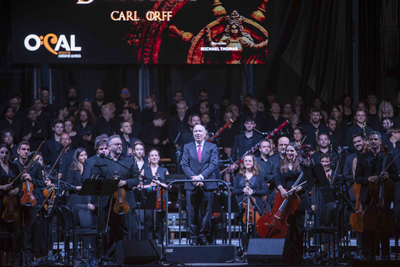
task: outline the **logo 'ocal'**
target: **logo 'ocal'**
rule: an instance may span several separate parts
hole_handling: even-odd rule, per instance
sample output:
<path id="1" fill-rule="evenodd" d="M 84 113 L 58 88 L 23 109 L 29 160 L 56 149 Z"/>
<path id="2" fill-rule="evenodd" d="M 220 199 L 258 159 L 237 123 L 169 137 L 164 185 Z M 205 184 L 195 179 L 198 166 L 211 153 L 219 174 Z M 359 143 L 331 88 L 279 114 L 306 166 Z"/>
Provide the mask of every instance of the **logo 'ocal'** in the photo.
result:
<path id="1" fill-rule="evenodd" d="M 50 33 L 44 36 L 40 36 L 33 34 L 28 35 L 24 40 L 24 44 L 27 50 L 31 51 L 35 51 L 39 49 L 42 44 L 47 50 L 55 55 L 64 54 L 70 54 L 71 51 L 76 52 L 81 51 L 81 47 L 77 46 L 75 40 L 75 35 L 70 35 L 69 43 L 66 36 L 62 35 L 58 36 L 53 33 Z M 60 51 L 60 48 L 62 48 L 66 51 Z M 52 45 L 56 45 L 53 49 Z"/>

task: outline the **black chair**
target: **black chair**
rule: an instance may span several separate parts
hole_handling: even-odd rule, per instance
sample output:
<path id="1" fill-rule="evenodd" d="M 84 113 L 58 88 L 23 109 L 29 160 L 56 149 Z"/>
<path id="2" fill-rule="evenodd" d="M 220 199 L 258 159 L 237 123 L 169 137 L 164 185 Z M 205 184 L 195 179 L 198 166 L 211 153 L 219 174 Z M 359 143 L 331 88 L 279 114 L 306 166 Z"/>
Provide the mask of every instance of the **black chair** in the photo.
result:
<path id="1" fill-rule="evenodd" d="M 314 231 L 316 231 L 316 236 L 319 237 L 319 240 L 314 240 L 314 242 L 317 242 L 320 248 L 322 241 L 322 235 L 324 234 L 328 235 L 328 243 L 331 244 L 331 237 L 332 235 L 333 247 L 333 256 L 336 260 L 336 248 L 337 250 L 336 236 L 338 233 L 338 208 L 336 202 L 330 202 L 322 207 L 321 212 L 319 218 L 320 225 L 318 225 L 315 229 L 313 225 L 307 226 L 304 231 L 306 236 L 305 242 L 308 242 L 308 254 L 310 251 L 310 240 L 314 235 Z M 329 250 L 329 257 L 332 258 Z M 315 217 L 315 212 L 314 215 Z"/>
<path id="2" fill-rule="evenodd" d="M 66 206 L 62 205 L 59 206 L 61 226 L 65 232 L 65 246 L 64 244 L 67 261 L 68 263 L 70 259 L 70 247 L 69 245 L 72 237 L 73 250 L 72 257 L 72 264 L 74 263 L 76 250 L 75 243 L 76 245 L 75 238 L 88 237 L 95 237 L 96 241 L 95 248 L 95 252 L 97 255 L 97 249 L 99 241 L 99 238 L 97 229 L 91 229 L 92 224 L 91 221 L 91 215 L 89 210 L 86 205 L 81 206 L 79 205 L 73 207 L 74 212 Z M 86 209 L 83 207 L 86 206 Z"/>
<path id="3" fill-rule="evenodd" d="M 0 232 L 0 239 L 2 243 L 4 239 L 5 248 L 7 248 L 7 240 L 11 240 L 10 245 L 12 249 L 12 264 L 14 267 L 15 261 L 15 253 L 13 239 L 13 234 L 9 232 Z"/>

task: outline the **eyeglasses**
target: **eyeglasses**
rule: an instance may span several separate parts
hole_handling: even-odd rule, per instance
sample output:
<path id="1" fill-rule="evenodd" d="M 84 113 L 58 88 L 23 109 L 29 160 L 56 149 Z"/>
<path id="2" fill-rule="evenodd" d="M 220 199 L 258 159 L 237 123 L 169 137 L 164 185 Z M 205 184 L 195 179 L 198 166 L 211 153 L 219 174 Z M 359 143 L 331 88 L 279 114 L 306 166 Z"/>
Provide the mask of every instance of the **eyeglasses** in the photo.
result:
<path id="1" fill-rule="evenodd" d="M 117 144 L 113 144 L 111 145 L 118 146 L 122 146 L 122 143 L 115 143 Z"/>
<path id="2" fill-rule="evenodd" d="M 123 89 L 122 93 L 127 93 L 130 92 L 126 90 L 124 91 Z"/>

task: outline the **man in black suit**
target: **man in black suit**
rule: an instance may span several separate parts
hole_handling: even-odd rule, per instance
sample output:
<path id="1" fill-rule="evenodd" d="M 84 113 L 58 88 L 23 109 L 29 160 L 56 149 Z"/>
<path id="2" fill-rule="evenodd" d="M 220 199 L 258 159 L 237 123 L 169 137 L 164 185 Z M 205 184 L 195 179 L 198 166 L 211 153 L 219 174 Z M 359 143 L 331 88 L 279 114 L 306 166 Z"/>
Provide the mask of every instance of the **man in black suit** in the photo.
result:
<path id="1" fill-rule="evenodd" d="M 35 227 L 39 210 L 40 210 L 39 205 L 41 205 L 44 199 L 41 190 L 45 185 L 43 178 L 40 164 L 34 163 L 20 178 L 22 182 L 31 181 L 34 187 L 33 194 L 36 199 L 36 205 L 29 205 L 29 203 L 23 204 L 21 206 L 21 217 L 23 220 L 23 239 L 25 252 L 29 263 L 33 258 L 34 254 L 39 253 L 41 245 L 41 240 L 39 239 L 41 227 Z M 23 141 L 18 144 L 17 151 L 19 158 L 13 162 L 19 167 L 19 171 L 22 172 L 24 168 L 29 165 L 29 159 L 30 145 L 28 141 Z"/>
<path id="2" fill-rule="evenodd" d="M 302 127 L 303 130 L 305 135 L 306 135 L 305 144 L 309 144 L 313 146 L 313 148 L 316 148 L 318 141 L 318 136 L 323 133 L 327 133 L 329 137 L 329 129 L 322 122 L 322 114 L 320 109 L 315 108 L 311 110 L 311 122 L 309 122 L 305 123 Z"/>
<path id="3" fill-rule="evenodd" d="M 365 110 L 360 108 L 355 111 L 355 121 L 356 123 L 348 128 L 346 132 L 345 139 L 345 143 L 349 148 L 349 149 L 352 153 L 357 152 L 352 142 L 352 136 L 356 135 L 357 134 L 361 134 L 365 137 L 369 136 L 373 129 L 368 126 L 366 126 L 367 122 L 367 115 Z"/>
<path id="4" fill-rule="evenodd" d="M 138 177 L 138 168 L 134 160 L 122 156 L 122 141 L 120 135 L 112 135 L 108 140 L 109 156 L 98 160 L 98 164 L 93 166 L 93 174 L 104 179 L 112 179 L 116 172 L 119 177 L 119 182 L 118 186 L 126 190 L 126 195 L 125 199 L 128 203 L 131 211 L 136 207 L 136 203 L 132 188 L 138 185 L 139 180 Z M 110 226 L 108 248 L 118 241 L 124 239 L 124 236 L 128 234 L 128 229 L 125 222 L 125 214 L 120 215 L 113 212 L 111 212 L 109 226 Z M 108 210 L 109 205 L 114 205 L 114 199 L 109 200 L 109 198 L 100 198 L 100 202 L 98 205 L 102 217 L 105 218 Z"/>
<path id="5" fill-rule="evenodd" d="M 214 191 L 217 187 L 216 182 L 207 183 L 201 182 L 208 179 L 216 179 L 215 175 L 215 171 L 218 166 L 218 151 L 216 145 L 205 141 L 206 129 L 201 125 L 196 125 L 193 130 L 193 134 L 195 141 L 185 145 L 182 160 L 182 168 L 188 179 L 194 182 L 186 183 L 184 187 L 186 191 L 187 203 L 187 208 L 189 216 L 189 233 L 192 244 L 198 244 L 205 245 L 209 244 L 206 236 L 209 235 L 211 228 L 211 216 Z M 202 205 L 204 206 L 204 210 L 200 214 L 200 210 Z"/>
<path id="6" fill-rule="evenodd" d="M 261 154 L 260 156 L 256 158 L 260 168 L 261 174 L 265 180 L 263 181 L 268 181 L 267 186 L 267 202 L 265 208 L 265 212 L 269 212 L 273 206 L 275 195 L 276 197 L 275 181 L 275 177 L 278 170 L 279 161 L 279 157 L 270 157 L 269 155 L 272 149 L 272 145 L 270 140 L 263 140 L 261 143 L 259 150 L 260 150 Z"/>
<path id="7" fill-rule="evenodd" d="M 61 152 L 62 147 L 60 143 L 60 141 L 61 135 L 64 129 L 64 124 L 62 120 L 57 119 L 53 122 L 53 126 L 52 128 L 54 135 L 54 136 L 46 141 L 43 147 L 42 152 L 43 158 L 46 165 L 51 164 L 53 159 L 53 155 L 57 153 L 57 151 Z"/>
<path id="8" fill-rule="evenodd" d="M 384 180 L 390 179 L 394 182 L 400 181 L 396 164 L 391 164 L 385 172 L 382 172 L 383 168 L 384 158 L 383 152 L 381 152 L 380 147 L 382 142 L 380 133 L 376 131 L 371 131 L 369 138 L 369 143 L 370 151 L 359 155 L 358 157 L 355 175 L 355 182 L 361 185 L 359 200 L 361 201 L 364 211 L 371 202 L 371 197 L 369 194 L 369 183 L 378 183 L 381 178 Z M 363 227 L 362 239 L 363 247 L 363 256 L 367 259 L 373 259 L 375 254 L 375 249 L 376 233 Z M 388 229 L 388 233 L 378 233 L 382 248 L 382 253 L 381 258 L 385 260 L 390 260 L 390 231 L 393 229 Z M 387 164 L 393 161 L 393 156 L 389 154 L 386 159 Z M 389 206 L 393 199 L 385 204 Z"/>
<path id="9" fill-rule="evenodd" d="M 118 121 L 112 118 L 112 113 L 109 105 L 103 105 L 101 109 L 101 116 L 97 117 L 95 123 L 94 130 L 93 128 L 93 133 L 95 137 L 100 135 L 102 134 L 106 134 L 110 136 L 119 131 L 119 125 Z"/>
<path id="10" fill-rule="evenodd" d="M 60 156 L 60 158 L 54 168 L 55 170 L 59 170 L 60 174 L 59 172 L 58 178 L 64 180 L 62 181 L 66 181 L 67 177 L 66 177 L 69 169 L 70 169 L 73 160 L 73 156 L 75 152 L 75 149 L 72 149 L 70 145 L 71 143 L 71 139 L 69 135 L 69 134 L 65 132 L 61 134 L 60 140 L 61 148 L 55 153 L 52 156 L 51 166 L 53 166 L 56 162 L 59 156 Z"/>
<path id="11" fill-rule="evenodd" d="M 231 157 L 233 161 L 235 161 L 243 156 L 245 152 L 249 150 L 253 147 L 262 139 L 262 136 L 253 130 L 256 128 L 256 122 L 255 122 L 253 117 L 247 117 L 245 123 L 244 122 L 245 129 L 245 133 L 240 134 L 235 137 L 234 146 L 233 144 Z"/>
<path id="12" fill-rule="evenodd" d="M 134 137 L 131 137 L 132 132 L 132 128 L 131 124 L 127 121 L 120 123 L 120 130 L 122 134 L 121 138 L 122 140 L 123 148 L 122 155 L 127 157 L 131 157 L 133 154 L 133 150 L 134 144 L 137 140 L 138 142 L 140 140 Z"/>

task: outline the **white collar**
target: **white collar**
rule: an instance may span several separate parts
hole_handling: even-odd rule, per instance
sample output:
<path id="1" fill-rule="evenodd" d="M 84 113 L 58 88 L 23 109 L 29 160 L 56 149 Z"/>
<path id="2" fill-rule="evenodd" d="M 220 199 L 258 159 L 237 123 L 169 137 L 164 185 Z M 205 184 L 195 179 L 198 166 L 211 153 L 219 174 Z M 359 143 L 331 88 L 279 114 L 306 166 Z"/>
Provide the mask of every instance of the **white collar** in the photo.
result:
<path id="1" fill-rule="evenodd" d="M 202 143 L 198 144 L 195 140 L 195 142 L 197 148 L 200 144 L 201 147 L 204 147 L 204 142 L 205 142 L 203 139 Z"/>

